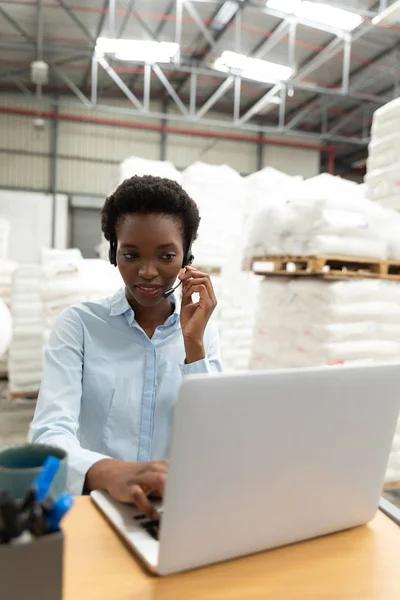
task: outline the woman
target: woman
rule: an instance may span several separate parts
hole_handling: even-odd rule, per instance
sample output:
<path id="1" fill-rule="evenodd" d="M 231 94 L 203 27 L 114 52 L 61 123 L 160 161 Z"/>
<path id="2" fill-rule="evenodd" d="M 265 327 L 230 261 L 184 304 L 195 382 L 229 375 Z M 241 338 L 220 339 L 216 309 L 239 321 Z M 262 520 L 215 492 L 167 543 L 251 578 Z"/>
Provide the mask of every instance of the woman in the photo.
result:
<path id="1" fill-rule="evenodd" d="M 69 456 L 68 490 L 76 494 L 95 489 L 105 489 L 119 501 L 136 503 L 148 516 L 156 517 L 149 496 L 156 494 L 162 496 L 166 478 L 169 439 L 174 405 L 182 375 L 221 371 L 217 330 L 208 322 L 217 303 L 209 275 L 189 266 L 191 246 L 196 237 L 200 220 L 197 206 L 176 182 L 150 176 L 134 177 L 123 182 L 105 202 L 102 212 L 102 230 L 110 245 L 110 261 L 119 268 L 125 286 L 112 297 L 98 302 L 86 302 L 67 309 L 57 320 L 46 350 L 44 374 L 32 428 L 33 442 L 57 445 L 65 449 Z M 182 283 L 182 306 L 179 314 L 171 290 L 178 277 Z M 199 293 L 199 302 L 193 304 L 192 293 Z"/>

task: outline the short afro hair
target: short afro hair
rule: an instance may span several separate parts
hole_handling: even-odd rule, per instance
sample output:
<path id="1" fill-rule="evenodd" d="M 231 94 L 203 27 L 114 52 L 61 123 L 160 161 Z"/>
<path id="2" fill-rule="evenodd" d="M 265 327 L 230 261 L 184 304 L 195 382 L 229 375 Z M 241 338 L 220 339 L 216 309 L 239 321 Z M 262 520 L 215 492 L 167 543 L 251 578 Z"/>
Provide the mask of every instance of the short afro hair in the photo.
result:
<path id="1" fill-rule="evenodd" d="M 121 183 L 113 194 L 106 199 L 101 214 L 101 229 L 106 239 L 112 243 L 116 240 L 116 228 L 118 221 L 126 215 L 137 214 L 145 215 L 154 214 L 168 215 L 180 221 L 182 225 L 185 253 L 197 237 L 200 220 L 199 210 L 196 204 L 177 182 L 166 178 L 156 177 L 148 175 L 142 176 L 135 175 Z"/>

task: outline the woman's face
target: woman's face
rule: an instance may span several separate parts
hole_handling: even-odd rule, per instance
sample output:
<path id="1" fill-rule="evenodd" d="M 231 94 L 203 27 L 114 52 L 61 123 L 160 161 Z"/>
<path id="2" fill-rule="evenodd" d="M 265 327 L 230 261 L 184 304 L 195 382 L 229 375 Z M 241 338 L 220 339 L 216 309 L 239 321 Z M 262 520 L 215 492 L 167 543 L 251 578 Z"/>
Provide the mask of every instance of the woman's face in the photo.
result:
<path id="1" fill-rule="evenodd" d="M 184 252 L 182 227 L 179 221 L 167 215 L 134 215 L 125 215 L 116 226 L 117 245 L 117 262 L 119 270 L 126 286 L 128 299 L 137 302 L 140 306 L 147 307 L 157 306 L 163 299 L 163 293 L 174 285 L 182 265 Z"/>

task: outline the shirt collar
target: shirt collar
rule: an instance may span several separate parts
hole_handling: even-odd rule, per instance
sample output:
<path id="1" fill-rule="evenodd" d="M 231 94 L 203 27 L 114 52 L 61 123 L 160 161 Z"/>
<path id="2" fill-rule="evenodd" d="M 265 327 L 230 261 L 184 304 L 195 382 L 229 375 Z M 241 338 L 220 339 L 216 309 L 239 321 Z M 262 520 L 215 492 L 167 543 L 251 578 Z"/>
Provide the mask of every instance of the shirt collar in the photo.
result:
<path id="1" fill-rule="evenodd" d="M 117 316 L 125 314 L 129 312 L 130 313 L 128 321 L 131 326 L 134 319 L 134 312 L 127 299 L 125 291 L 125 287 L 121 287 L 111 298 L 110 303 L 110 316 Z M 167 299 L 174 305 L 174 310 L 173 314 L 169 317 L 165 323 L 165 325 L 169 324 L 173 324 L 179 321 L 180 313 L 180 307 L 174 294 Z"/>

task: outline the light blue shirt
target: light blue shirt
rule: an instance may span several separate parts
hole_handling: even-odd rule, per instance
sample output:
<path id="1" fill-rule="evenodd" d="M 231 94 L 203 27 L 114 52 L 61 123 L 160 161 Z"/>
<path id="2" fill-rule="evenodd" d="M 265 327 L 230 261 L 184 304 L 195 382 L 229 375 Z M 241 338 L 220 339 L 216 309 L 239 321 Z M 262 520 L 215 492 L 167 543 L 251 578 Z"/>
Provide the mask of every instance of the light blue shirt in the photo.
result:
<path id="1" fill-rule="evenodd" d="M 68 490 L 74 494 L 82 494 L 86 473 L 93 464 L 102 459 L 110 457 L 128 461 L 140 462 L 167 459 L 173 410 L 182 376 L 189 374 L 204 374 L 221 371 L 218 331 L 211 323 L 207 326 L 204 338 L 206 359 L 190 364 L 184 364 L 185 353 L 178 309 L 157 329 L 150 340 L 135 320 L 134 313 L 125 296 L 125 288 L 121 288 L 114 296 L 98 302 L 85 302 L 67 309 L 57 320 L 46 349 L 44 373 L 32 428 L 32 442 L 61 446 L 68 454 Z"/>

